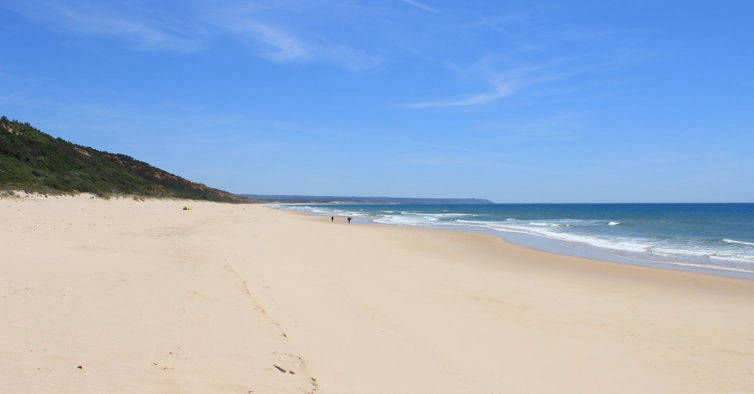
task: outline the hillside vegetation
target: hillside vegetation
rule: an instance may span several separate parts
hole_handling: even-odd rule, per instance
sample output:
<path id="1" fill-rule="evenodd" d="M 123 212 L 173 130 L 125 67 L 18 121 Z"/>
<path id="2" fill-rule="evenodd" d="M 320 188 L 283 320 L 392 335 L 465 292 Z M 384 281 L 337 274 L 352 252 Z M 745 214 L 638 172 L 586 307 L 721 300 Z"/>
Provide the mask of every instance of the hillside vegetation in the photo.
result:
<path id="1" fill-rule="evenodd" d="M 36 129 L 27 123 L 21 123 L 3 116 L 0 120 L 0 190 L 23 190 L 46 193 L 66 193 L 87 192 L 102 196 L 127 194 L 126 195 L 181 198 L 233 202 L 250 202 L 254 200 L 189 181 L 126 155 L 106 152 L 74 144 L 59 138 L 55 138 Z"/>

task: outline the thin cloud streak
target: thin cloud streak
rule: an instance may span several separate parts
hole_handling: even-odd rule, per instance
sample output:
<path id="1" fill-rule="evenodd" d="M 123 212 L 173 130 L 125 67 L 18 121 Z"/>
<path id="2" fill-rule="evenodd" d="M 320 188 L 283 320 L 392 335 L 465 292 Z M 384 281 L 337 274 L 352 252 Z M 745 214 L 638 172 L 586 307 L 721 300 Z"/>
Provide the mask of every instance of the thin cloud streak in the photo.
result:
<path id="1" fill-rule="evenodd" d="M 230 27 L 233 31 L 247 36 L 266 47 L 262 52 L 262 56 L 274 61 L 289 61 L 306 59 L 310 57 L 310 52 L 302 42 L 296 37 L 286 32 L 258 22 L 246 22 Z"/>
<path id="2" fill-rule="evenodd" d="M 30 1 L 19 4 L 7 4 L 5 7 L 30 19 L 48 23 L 54 26 L 82 34 L 88 34 L 109 37 L 117 37 L 131 42 L 133 48 L 139 50 L 161 50 L 181 52 L 192 52 L 203 48 L 203 38 L 195 32 L 183 31 L 164 22 L 158 23 L 156 21 L 140 20 L 131 16 L 88 7 L 84 4 L 77 7 L 73 5 L 67 5 L 45 1 Z"/>
<path id="3" fill-rule="evenodd" d="M 613 65 L 618 61 L 606 61 L 588 64 L 574 64 L 574 59 L 562 58 L 557 58 L 539 65 L 530 65 L 505 69 L 501 69 L 496 63 L 495 59 L 488 58 L 479 61 L 467 68 L 452 67 L 454 71 L 465 77 L 479 78 L 478 75 L 482 75 L 492 87 L 491 92 L 462 96 L 458 98 L 427 101 L 403 104 L 402 106 L 408 108 L 459 107 L 487 104 L 539 86 L 555 84 L 586 73 Z"/>
<path id="4" fill-rule="evenodd" d="M 337 36 L 337 41 L 305 31 L 299 31 L 283 23 L 270 21 L 275 19 L 275 13 L 286 12 L 290 3 L 270 3 L 266 7 L 233 5 L 224 7 L 200 6 L 195 8 L 193 12 L 180 19 L 168 20 L 149 18 L 149 10 L 135 12 L 131 9 L 109 5 L 105 6 L 85 1 L 73 1 L 62 4 L 47 0 L 26 0 L 0 5 L 33 21 L 75 33 L 121 40 L 134 50 L 191 53 L 205 49 L 226 34 L 239 41 L 246 42 L 258 56 L 272 62 L 287 63 L 321 63 L 339 66 L 351 71 L 370 71 L 382 64 L 382 56 L 370 53 L 363 49 L 352 47 Z"/>
<path id="5" fill-rule="evenodd" d="M 341 36 L 335 41 L 309 31 L 302 31 L 300 26 L 283 23 L 275 23 L 270 20 L 280 19 L 278 14 L 287 10 L 281 5 L 269 6 L 265 8 L 243 6 L 239 5 L 220 9 L 208 9 L 204 16 L 206 23 L 218 32 L 230 32 L 233 38 L 248 43 L 259 56 L 271 61 L 282 63 L 316 63 L 336 65 L 351 71 L 369 71 L 382 64 L 382 58 L 344 43 Z"/>
<path id="6" fill-rule="evenodd" d="M 516 92 L 510 85 L 501 83 L 495 86 L 495 90 L 492 92 L 471 95 L 455 99 L 447 100 L 421 102 L 405 104 L 402 106 L 409 108 L 421 108 L 444 107 L 460 107 L 486 104 L 512 95 Z"/>
<path id="7" fill-rule="evenodd" d="M 300 62 L 325 63 L 338 65 L 352 71 L 367 71 L 378 67 L 382 62 L 381 57 L 372 55 L 344 44 L 339 44 L 321 41 L 313 42 L 307 42 L 291 32 L 263 23 L 252 21 L 246 21 L 242 23 L 233 23 L 228 21 L 224 25 L 239 37 L 250 42 L 263 58 L 276 62 Z"/>
<path id="8" fill-rule="evenodd" d="M 414 0 L 400 0 L 403 2 L 417 8 L 433 13 L 438 13 L 440 12 L 436 9 L 426 5 Z"/>

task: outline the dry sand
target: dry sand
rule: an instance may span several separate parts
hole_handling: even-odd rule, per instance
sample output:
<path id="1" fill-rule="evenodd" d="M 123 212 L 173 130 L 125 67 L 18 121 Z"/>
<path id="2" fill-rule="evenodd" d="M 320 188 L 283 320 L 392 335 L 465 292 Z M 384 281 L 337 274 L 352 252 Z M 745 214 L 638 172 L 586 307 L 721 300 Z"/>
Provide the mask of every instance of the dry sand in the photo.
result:
<path id="1" fill-rule="evenodd" d="M 0 199 L 0 392 L 238 392 L 410 393 L 695 392 L 754 392 L 754 281 L 625 265 L 550 254 L 511 244 L 491 235 L 329 222 L 329 218 L 313 217 L 258 206 L 159 200 L 101 199 L 82 197 Z"/>

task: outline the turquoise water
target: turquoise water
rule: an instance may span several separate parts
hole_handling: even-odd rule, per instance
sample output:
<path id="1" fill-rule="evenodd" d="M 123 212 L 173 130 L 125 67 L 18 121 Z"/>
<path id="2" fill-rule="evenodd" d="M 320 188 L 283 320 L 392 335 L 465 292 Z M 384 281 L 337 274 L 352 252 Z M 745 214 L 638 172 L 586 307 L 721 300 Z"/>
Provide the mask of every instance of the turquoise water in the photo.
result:
<path id="1" fill-rule="evenodd" d="M 450 229 L 490 233 L 501 236 L 511 241 L 554 252 L 646 265 L 650 265 L 750 278 L 754 279 L 754 204 L 496 204 L 474 205 L 423 205 L 335 205 L 277 206 L 282 209 L 295 210 L 319 215 L 352 216 L 361 222 Z"/>

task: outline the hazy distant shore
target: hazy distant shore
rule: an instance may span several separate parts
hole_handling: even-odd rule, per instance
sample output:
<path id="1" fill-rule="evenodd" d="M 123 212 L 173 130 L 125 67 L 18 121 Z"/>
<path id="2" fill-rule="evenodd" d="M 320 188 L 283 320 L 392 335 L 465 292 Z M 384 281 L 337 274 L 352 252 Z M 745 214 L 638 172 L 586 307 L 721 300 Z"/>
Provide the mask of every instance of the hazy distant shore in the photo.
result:
<path id="1" fill-rule="evenodd" d="M 329 218 L 291 213 L 263 206 L 172 200 L 99 199 L 82 196 L 0 199 L 0 238 L 4 242 L 0 270 L 0 344 L 0 387 L 9 392 L 243 392 L 266 393 L 307 392 L 345 393 L 360 392 L 657 392 L 748 392 L 754 390 L 751 362 L 754 357 L 754 281 L 628 265 L 547 253 L 512 244 L 491 235 L 389 226 L 331 223 Z"/>
<path id="2" fill-rule="evenodd" d="M 306 204 L 363 204 L 367 205 L 382 204 L 487 204 L 493 204 L 491 200 L 476 198 L 411 198 L 378 196 L 374 197 L 338 196 L 319 196 L 297 195 L 269 195 L 247 194 L 239 194 L 242 196 L 260 201 L 266 203 L 293 204 L 305 203 Z"/>

